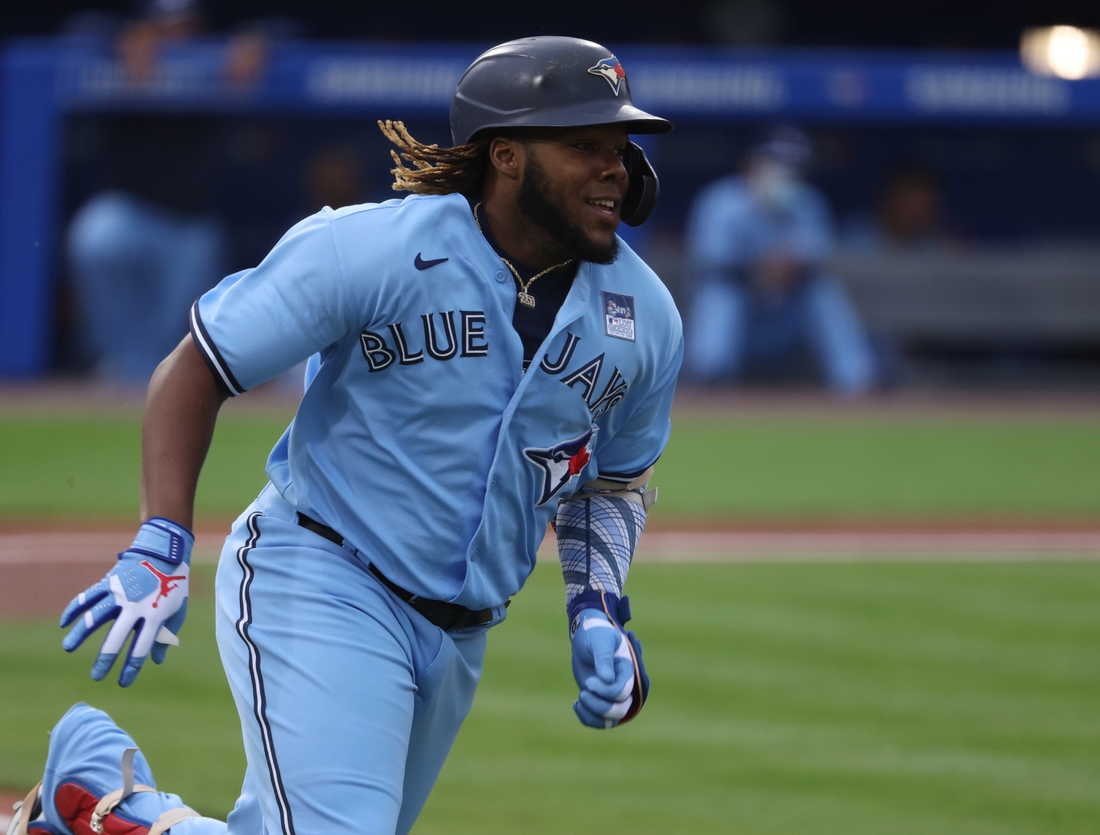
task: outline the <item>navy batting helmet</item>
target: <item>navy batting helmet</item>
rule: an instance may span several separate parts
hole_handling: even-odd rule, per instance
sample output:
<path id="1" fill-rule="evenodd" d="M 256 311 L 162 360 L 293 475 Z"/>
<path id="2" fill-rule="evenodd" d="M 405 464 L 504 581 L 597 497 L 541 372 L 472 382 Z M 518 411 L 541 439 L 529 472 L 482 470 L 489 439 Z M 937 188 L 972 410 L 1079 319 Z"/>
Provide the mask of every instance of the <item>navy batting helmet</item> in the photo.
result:
<path id="1" fill-rule="evenodd" d="M 621 64 L 609 50 L 593 42 L 574 38 L 545 36 L 519 39 L 496 46 L 479 56 L 468 68 L 458 83 L 450 108 L 450 124 L 454 145 L 462 145 L 490 133 L 530 127 L 576 127 L 619 123 L 630 133 L 664 133 L 674 128 L 671 122 L 643 111 L 633 105 L 629 81 Z M 653 212 L 659 191 L 658 180 L 642 149 L 631 141 L 623 158 L 631 179 L 620 217 L 630 226 L 640 226 Z"/>

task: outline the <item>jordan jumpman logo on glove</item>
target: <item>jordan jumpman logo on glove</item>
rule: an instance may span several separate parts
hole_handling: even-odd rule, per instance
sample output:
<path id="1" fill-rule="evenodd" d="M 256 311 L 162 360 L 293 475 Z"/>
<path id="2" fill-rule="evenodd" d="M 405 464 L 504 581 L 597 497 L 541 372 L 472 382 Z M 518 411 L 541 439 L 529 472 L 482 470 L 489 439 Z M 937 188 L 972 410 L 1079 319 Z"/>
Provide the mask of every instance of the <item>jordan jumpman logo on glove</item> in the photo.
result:
<path id="1" fill-rule="evenodd" d="M 188 529 L 163 517 L 154 517 L 143 523 L 131 547 L 118 555 L 118 562 L 104 578 L 72 600 L 61 616 L 61 627 L 76 624 L 63 641 L 63 648 L 70 652 L 78 648 L 90 634 L 108 621 L 114 619 L 91 671 L 93 680 L 102 680 L 112 667 L 127 638 L 133 633 L 128 654 L 120 672 L 119 685 L 126 687 L 132 684 L 149 654 L 158 665 L 163 661 L 168 645 L 179 645 L 177 635 L 186 615 L 190 557 L 195 537 Z"/>

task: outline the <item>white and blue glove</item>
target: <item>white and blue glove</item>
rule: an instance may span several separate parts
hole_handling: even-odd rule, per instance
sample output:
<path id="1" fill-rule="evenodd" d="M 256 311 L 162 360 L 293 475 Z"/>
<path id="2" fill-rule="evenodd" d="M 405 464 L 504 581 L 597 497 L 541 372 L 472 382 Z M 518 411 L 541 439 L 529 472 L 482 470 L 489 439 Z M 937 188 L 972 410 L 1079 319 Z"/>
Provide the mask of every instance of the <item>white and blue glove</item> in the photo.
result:
<path id="1" fill-rule="evenodd" d="M 115 620 L 105 639 L 91 671 L 91 677 L 98 682 L 107 675 L 128 637 L 133 633 L 133 639 L 119 677 L 119 685 L 126 688 L 133 682 L 150 652 L 154 663 L 162 663 L 169 645 L 179 645 L 177 635 L 185 619 L 188 593 L 189 564 L 195 537 L 188 529 L 166 518 L 152 517 L 142 525 L 131 547 L 118 555 L 118 562 L 104 578 L 72 600 L 61 616 L 60 627 L 76 624 L 63 641 L 63 649 L 72 653 L 94 631 L 111 619 Z"/>
<path id="2" fill-rule="evenodd" d="M 649 680 L 642 663 L 641 644 L 632 633 L 622 627 L 630 618 L 628 597 L 619 598 L 610 593 L 590 591 L 577 596 L 570 607 L 570 627 L 572 635 L 572 670 L 580 692 L 573 708 L 581 722 L 590 727 L 602 729 L 611 728 L 631 720 L 641 709 L 649 693 Z"/>

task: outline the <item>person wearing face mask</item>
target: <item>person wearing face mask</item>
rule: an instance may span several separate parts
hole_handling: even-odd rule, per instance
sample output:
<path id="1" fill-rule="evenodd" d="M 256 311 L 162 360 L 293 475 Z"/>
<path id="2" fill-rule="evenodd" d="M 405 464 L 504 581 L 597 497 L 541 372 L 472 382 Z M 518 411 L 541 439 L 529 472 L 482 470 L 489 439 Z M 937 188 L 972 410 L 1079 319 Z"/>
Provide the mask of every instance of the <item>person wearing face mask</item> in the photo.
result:
<path id="1" fill-rule="evenodd" d="M 857 313 L 843 286 L 824 270 L 833 245 L 832 219 L 825 198 L 800 176 L 811 155 L 810 141 L 798 128 L 783 127 L 770 132 L 746 154 L 741 172 L 708 184 L 694 200 L 687 226 L 688 285 L 691 293 L 686 341 L 685 368 L 695 381 L 712 386 L 737 381 L 748 364 L 765 371 L 783 368 L 785 362 L 805 353 L 813 359 L 830 390 L 840 395 L 859 395 L 875 383 L 875 363 L 869 340 Z"/>

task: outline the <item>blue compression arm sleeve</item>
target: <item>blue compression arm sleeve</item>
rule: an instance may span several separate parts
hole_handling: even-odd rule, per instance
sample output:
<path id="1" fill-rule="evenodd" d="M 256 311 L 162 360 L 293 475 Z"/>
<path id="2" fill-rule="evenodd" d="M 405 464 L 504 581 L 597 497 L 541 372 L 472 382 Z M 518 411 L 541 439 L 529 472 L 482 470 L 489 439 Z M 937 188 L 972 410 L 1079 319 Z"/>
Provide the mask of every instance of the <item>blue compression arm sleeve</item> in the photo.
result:
<path id="1" fill-rule="evenodd" d="M 567 608 L 576 596 L 588 591 L 605 591 L 621 597 L 633 555 L 645 526 L 646 510 L 642 503 L 614 495 L 582 494 L 560 504 L 556 518 L 556 530 L 559 554 L 566 586 Z"/>

